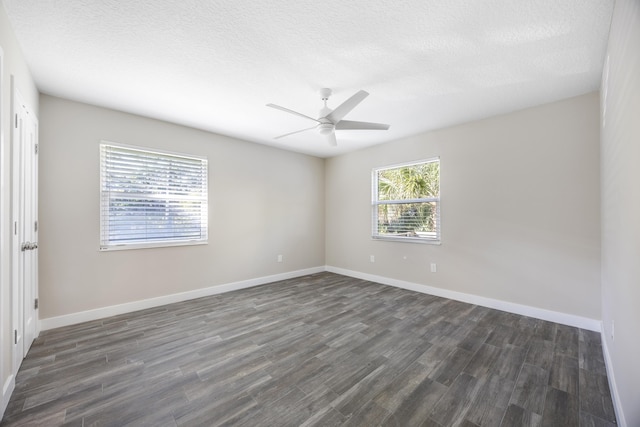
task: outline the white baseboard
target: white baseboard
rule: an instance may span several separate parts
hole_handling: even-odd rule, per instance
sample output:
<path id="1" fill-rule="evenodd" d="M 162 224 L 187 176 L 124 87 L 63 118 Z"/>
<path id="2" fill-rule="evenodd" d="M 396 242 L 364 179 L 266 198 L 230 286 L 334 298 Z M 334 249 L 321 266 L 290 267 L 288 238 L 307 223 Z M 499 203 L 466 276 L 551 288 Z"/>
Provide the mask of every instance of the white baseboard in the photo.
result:
<path id="1" fill-rule="evenodd" d="M 625 418 L 619 395 L 614 373 L 612 366 L 613 366 L 606 339 L 603 332 L 601 335 L 601 339 L 609 386 L 612 396 L 618 426 L 623 427 L 628 427 Z M 601 328 L 604 332 L 604 327 Z"/>
<path id="2" fill-rule="evenodd" d="M 3 386 L 2 391 L 2 400 L 0 403 L 0 421 L 3 417 L 11 396 L 15 388 L 15 375 L 12 374 L 8 377 Z"/>
<path id="3" fill-rule="evenodd" d="M 451 299 L 517 314 L 562 324 L 592 331 L 601 332 L 601 322 L 597 320 L 569 314 L 503 301 L 460 292 L 448 290 L 401 280 L 359 272 L 331 266 L 326 266 L 326 271 L 392 286 L 418 292 Z"/>
<path id="4" fill-rule="evenodd" d="M 294 278 L 325 271 L 324 265 L 322 266 L 256 278 L 198 289 L 190 291 L 110 306 L 54 317 L 44 319 L 40 319 L 39 324 L 42 331 L 56 328 L 104 318 L 117 315 L 164 305 L 179 302 L 252 287 L 269 283 Z"/>
<path id="5" fill-rule="evenodd" d="M 39 321 L 40 330 L 46 330 L 94 320 L 183 301 L 223 293 L 320 272 L 327 271 L 335 273 L 405 289 L 478 305 L 576 327 L 601 333 L 601 321 L 569 314 L 479 296 L 415 283 L 331 266 L 311 268 L 235 282 L 174 294 L 116 305 L 66 315 L 43 319 Z"/>

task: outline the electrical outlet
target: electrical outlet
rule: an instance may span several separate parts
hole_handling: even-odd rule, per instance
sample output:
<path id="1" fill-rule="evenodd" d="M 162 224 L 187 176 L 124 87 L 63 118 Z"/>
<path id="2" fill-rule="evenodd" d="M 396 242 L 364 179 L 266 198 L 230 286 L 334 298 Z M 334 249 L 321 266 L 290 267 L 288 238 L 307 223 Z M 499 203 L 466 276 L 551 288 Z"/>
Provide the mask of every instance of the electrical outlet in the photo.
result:
<path id="1" fill-rule="evenodd" d="M 436 263 L 431 263 L 430 266 L 430 270 L 432 273 L 436 273 L 437 271 L 437 267 Z"/>
<path id="2" fill-rule="evenodd" d="M 282 261 L 283 263 L 283 255 L 279 254 L 277 257 L 277 262 L 281 263 Z"/>
<path id="3" fill-rule="evenodd" d="M 371 263 L 375 263 L 375 257 L 374 255 L 370 255 L 370 261 Z"/>

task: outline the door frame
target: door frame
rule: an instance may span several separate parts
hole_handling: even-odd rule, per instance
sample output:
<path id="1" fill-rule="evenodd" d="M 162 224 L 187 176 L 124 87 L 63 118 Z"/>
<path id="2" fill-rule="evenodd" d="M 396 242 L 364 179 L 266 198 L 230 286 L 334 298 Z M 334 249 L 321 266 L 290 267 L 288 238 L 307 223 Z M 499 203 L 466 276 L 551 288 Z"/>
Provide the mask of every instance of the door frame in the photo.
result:
<path id="1" fill-rule="evenodd" d="M 22 253 L 22 245 L 32 233 L 26 229 L 32 225 L 25 223 L 24 199 L 25 195 L 25 183 L 37 179 L 37 172 L 28 177 L 27 173 L 32 172 L 30 167 L 26 167 L 26 161 L 30 159 L 29 150 L 34 149 L 31 145 L 37 143 L 37 133 L 38 121 L 30 108 L 24 103 L 23 98 L 15 84 L 14 77 L 11 76 L 11 142 L 11 219 L 10 224 L 11 246 L 11 282 L 12 326 L 13 360 L 12 373 L 16 374 L 33 341 L 26 342 L 24 337 L 35 338 L 38 333 L 38 322 L 37 309 L 33 305 L 34 300 L 38 297 L 37 272 L 37 255 L 32 256 L 28 265 L 34 267 L 33 282 L 28 283 L 24 281 L 26 254 Z M 32 182 L 34 202 L 34 214 L 37 214 L 37 182 Z M 26 334 L 26 321 L 31 315 L 32 329 Z M 35 127 L 32 141 L 29 134 L 31 125 Z M 37 157 L 33 157 L 34 163 L 37 164 Z M 30 291 L 27 295 L 27 286 Z"/>
<path id="2" fill-rule="evenodd" d="M 0 416 L 3 415 L 13 390 L 14 376 L 12 371 L 4 381 L 5 364 L 11 363 L 5 359 L 5 349 L 10 346 L 11 334 L 5 321 L 5 317 L 8 317 L 8 322 L 12 322 L 12 307 L 10 302 L 10 298 L 5 299 L 5 292 L 9 295 L 11 284 L 9 275 L 2 274 L 6 268 L 10 272 L 11 266 L 10 257 L 5 248 L 9 246 L 3 243 L 9 242 L 7 225 L 8 220 L 7 216 L 11 217 L 11 206 L 4 203 L 5 198 L 4 193 L 8 188 L 5 184 L 10 177 L 7 173 L 5 166 L 5 154 L 7 147 L 5 148 L 3 119 L 4 117 L 3 103 L 4 97 L 4 52 L 0 45 L 0 261 L 0 365 L 0 388 L 1 392 L 0 399 Z M 5 283 L 5 276 L 10 280 Z"/>

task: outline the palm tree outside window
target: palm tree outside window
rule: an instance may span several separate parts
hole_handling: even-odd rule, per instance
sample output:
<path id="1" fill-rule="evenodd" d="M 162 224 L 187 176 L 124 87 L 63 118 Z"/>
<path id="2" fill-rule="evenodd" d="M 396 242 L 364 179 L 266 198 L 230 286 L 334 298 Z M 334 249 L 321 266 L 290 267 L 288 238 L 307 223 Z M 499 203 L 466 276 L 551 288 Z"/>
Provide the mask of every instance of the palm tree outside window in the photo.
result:
<path id="1" fill-rule="evenodd" d="M 372 205 L 373 227 L 373 238 L 382 239 L 402 240 L 427 243 L 440 243 L 440 162 L 439 158 L 373 169 L 373 201 Z"/>

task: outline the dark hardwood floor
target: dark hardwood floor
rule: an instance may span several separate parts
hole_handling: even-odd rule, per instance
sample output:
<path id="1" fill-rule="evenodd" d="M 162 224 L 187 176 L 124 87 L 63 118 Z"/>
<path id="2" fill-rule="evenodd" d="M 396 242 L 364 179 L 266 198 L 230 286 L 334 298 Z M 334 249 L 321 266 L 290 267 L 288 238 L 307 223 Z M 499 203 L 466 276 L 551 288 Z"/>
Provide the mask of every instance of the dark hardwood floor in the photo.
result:
<path id="1" fill-rule="evenodd" d="M 615 417 L 604 365 L 600 337 L 597 333 L 328 273 L 318 274 L 43 332 L 33 345 L 18 374 L 16 386 L 1 426 L 125 426 L 201 426 L 226 425 L 249 426 L 522 426 L 615 426 Z"/>

